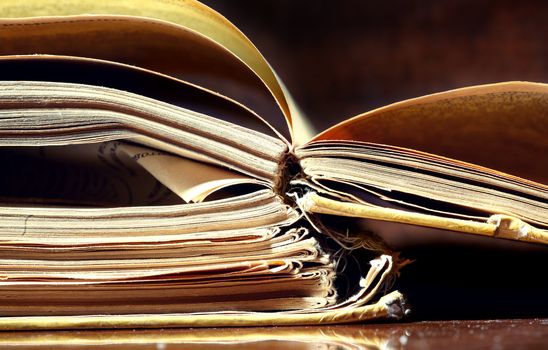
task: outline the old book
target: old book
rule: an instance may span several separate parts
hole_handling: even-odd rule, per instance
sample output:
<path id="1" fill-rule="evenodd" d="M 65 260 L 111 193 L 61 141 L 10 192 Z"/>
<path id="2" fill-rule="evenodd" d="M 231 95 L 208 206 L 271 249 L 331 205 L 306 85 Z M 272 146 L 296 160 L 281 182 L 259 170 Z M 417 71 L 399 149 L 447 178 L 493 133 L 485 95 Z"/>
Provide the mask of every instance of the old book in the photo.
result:
<path id="1" fill-rule="evenodd" d="M 4 0 L 0 5 L 0 79 L 0 159 L 4 165 L 0 175 L 0 329 L 281 325 L 345 323 L 404 315 L 407 309 L 401 293 L 389 289 L 401 266 L 408 262 L 385 241 L 426 229 L 546 244 L 548 235 L 548 84 L 513 82 L 471 87 L 408 100 L 359 115 L 318 134 L 301 113 L 279 78 L 256 48 L 234 25 L 206 6 L 194 1 Z"/>

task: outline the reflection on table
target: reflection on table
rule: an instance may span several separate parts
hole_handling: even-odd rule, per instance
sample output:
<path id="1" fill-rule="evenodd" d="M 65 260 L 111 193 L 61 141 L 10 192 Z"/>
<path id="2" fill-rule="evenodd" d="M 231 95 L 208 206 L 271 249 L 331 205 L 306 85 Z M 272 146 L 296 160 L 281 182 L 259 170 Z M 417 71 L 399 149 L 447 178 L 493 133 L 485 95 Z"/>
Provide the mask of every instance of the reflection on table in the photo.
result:
<path id="1" fill-rule="evenodd" d="M 275 349 L 317 349 L 438 349 L 488 348 L 497 349 L 539 349 L 548 344 L 548 319 L 526 319 L 518 320 L 455 321 L 373 324 L 345 326 L 315 327 L 234 328 L 196 329 L 117 330 L 110 330 L 35 332 L 5 332 L 0 335 L 0 347 L 10 346 L 16 349 L 42 349 L 62 346 L 63 349 L 80 349 L 84 350 L 97 349 L 155 349 L 159 350 L 206 349 L 254 349 L 258 350 Z"/>

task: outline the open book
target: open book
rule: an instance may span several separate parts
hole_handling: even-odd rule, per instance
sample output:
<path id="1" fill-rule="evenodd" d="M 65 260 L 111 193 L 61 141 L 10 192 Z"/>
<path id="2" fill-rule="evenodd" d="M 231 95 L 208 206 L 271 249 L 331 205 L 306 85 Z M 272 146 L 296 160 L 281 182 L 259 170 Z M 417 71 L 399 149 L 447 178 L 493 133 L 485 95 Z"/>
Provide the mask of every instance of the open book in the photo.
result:
<path id="1" fill-rule="evenodd" d="M 0 87 L 0 181 L 0 329 L 48 328 L 288 325 L 342 323 L 403 316 L 407 308 L 399 291 L 389 291 L 400 267 L 408 262 L 384 242 L 398 235 L 415 234 L 424 228 L 540 243 L 548 242 L 548 84 L 516 82 L 470 87 L 412 99 L 367 112 L 319 133 L 300 111 L 274 71 L 249 40 L 221 15 L 196 1 L 8 0 L 0 1 Z"/>

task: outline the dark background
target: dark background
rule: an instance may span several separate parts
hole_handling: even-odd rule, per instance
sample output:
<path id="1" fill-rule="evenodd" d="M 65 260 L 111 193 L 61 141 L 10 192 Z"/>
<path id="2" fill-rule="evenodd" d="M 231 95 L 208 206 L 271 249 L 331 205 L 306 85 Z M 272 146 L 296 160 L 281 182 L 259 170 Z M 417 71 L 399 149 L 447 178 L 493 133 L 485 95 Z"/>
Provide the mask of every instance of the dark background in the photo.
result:
<path id="1" fill-rule="evenodd" d="M 303 0 L 221 1 L 203 0 L 210 6 L 222 13 L 247 34 L 279 74 L 303 109 L 320 130 L 356 114 L 399 100 L 469 85 L 512 80 L 548 82 L 548 2 L 518 1 L 334 1 Z M 548 317 L 548 296 L 547 248 L 528 249 L 526 244 L 489 246 L 492 241 L 480 239 L 443 246 L 420 245 L 406 250 L 404 256 L 416 260 L 412 265 L 405 267 L 396 287 L 406 294 L 413 309 L 412 319 L 444 319 Z"/>
<path id="2" fill-rule="evenodd" d="M 463 86 L 510 80 L 548 81 L 548 1 L 472 1 L 462 0 L 394 1 L 346 1 L 298 0 L 224 1 L 204 0 L 203 2 L 222 13 L 247 35 L 259 49 L 279 74 L 303 109 L 318 125 L 320 130 L 335 122 L 388 103 Z"/>

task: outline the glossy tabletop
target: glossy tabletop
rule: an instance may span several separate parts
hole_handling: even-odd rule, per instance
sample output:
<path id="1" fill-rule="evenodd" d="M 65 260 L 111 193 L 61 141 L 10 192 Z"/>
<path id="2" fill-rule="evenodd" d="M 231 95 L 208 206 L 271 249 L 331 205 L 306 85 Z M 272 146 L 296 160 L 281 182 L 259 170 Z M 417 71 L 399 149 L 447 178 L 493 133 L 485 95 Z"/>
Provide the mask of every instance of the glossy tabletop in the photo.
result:
<path id="1" fill-rule="evenodd" d="M 37 332 L 8 332 L 0 333 L 0 348 L 29 349 L 59 348 L 64 349 L 171 349 L 311 349 L 477 349 L 548 349 L 548 319 L 523 319 L 518 320 L 447 321 L 404 323 L 367 324 L 361 325 L 322 327 L 227 328 L 205 329 L 108 330 Z"/>

